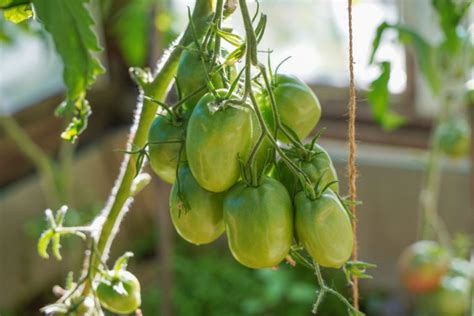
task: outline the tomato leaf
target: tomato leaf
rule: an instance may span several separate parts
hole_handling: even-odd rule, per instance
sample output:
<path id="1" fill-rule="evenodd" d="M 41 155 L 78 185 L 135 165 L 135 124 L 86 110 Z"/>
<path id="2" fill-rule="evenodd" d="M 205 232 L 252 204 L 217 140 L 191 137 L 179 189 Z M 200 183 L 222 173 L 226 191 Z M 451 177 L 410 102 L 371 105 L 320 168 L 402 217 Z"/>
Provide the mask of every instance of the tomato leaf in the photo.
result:
<path id="1" fill-rule="evenodd" d="M 4 10 L 4 18 L 7 20 L 16 24 L 28 19 L 32 17 L 33 15 L 32 9 L 30 4 L 21 4 L 5 9 Z"/>
<path id="2" fill-rule="evenodd" d="M 453 52 L 459 51 L 462 45 L 462 42 L 458 34 L 458 28 L 461 24 L 462 19 L 468 10 L 472 2 L 471 0 L 458 1 L 456 2 L 452 0 L 432 0 L 432 5 L 438 14 L 439 18 L 440 27 L 443 32 L 444 36 L 444 47 Z"/>
<path id="3" fill-rule="evenodd" d="M 87 128 L 88 120 L 89 117 L 92 113 L 91 108 L 89 102 L 85 99 L 80 97 L 73 102 L 74 106 L 73 112 L 74 116 L 71 121 L 68 125 L 65 130 L 61 135 L 62 138 L 68 141 L 75 142 L 80 134 Z M 57 109 L 56 113 L 62 113 L 61 110 L 66 110 L 69 106 L 71 102 L 65 101 Z"/>
<path id="4" fill-rule="evenodd" d="M 420 70 L 435 95 L 440 89 L 440 81 L 439 74 L 437 70 L 435 55 L 435 49 L 422 37 L 418 33 L 406 26 L 398 24 L 389 24 L 384 21 L 377 29 L 375 37 L 372 44 L 372 52 L 369 59 L 369 63 L 374 63 L 376 53 L 380 45 L 383 34 L 387 29 L 392 29 L 398 32 L 398 38 L 401 44 L 408 45 L 413 47 L 415 52 Z"/>
<path id="5" fill-rule="evenodd" d="M 95 80 L 97 75 L 103 73 L 104 69 L 95 54 L 101 50 L 96 35 L 91 28 L 95 24 L 89 10 L 85 6 L 88 0 L 65 1 L 61 0 L 34 0 L 34 6 L 37 16 L 45 28 L 51 35 L 57 51 L 64 63 L 63 78 L 67 88 L 67 99 L 60 106 L 57 113 L 62 114 L 67 111 L 74 113 L 74 118 L 61 137 L 74 142 L 87 125 L 87 119 L 90 114 L 90 108 L 85 96 L 87 90 Z"/>
<path id="6" fill-rule="evenodd" d="M 393 130 L 399 127 L 405 123 L 405 118 L 389 109 L 389 105 L 390 93 L 388 87 L 390 76 L 391 66 L 390 62 L 385 61 L 380 64 L 382 70 L 380 76 L 373 81 L 370 86 L 370 90 L 367 94 L 367 98 L 371 107 L 371 110 L 375 120 L 386 130 Z"/>

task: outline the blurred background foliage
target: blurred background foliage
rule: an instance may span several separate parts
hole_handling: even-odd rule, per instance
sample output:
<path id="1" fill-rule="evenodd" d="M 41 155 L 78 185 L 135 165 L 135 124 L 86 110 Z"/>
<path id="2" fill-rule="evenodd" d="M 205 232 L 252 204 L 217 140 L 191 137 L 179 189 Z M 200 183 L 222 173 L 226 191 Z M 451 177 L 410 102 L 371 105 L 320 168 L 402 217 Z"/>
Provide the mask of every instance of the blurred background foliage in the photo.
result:
<path id="1" fill-rule="evenodd" d="M 317 289 L 314 275 L 303 267 L 281 264 L 277 270 L 250 270 L 236 263 L 228 251 L 224 240 L 208 246 L 195 247 L 187 244 L 176 236 L 175 232 L 163 230 L 163 225 L 170 227 L 169 218 L 158 215 L 159 226 L 150 218 L 147 226 L 135 228 L 130 248 L 136 255 L 131 264 L 143 278 L 143 315 L 160 315 L 164 309 L 162 302 L 167 293 L 171 299 L 170 309 L 177 315 L 308 315 Z M 104 50 L 98 57 L 107 69 L 90 92 L 100 94 L 105 90 L 111 96 L 92 99 L 91 129 L 72 151 L 85 149 L 96 144 L 97 139 L 130 123 L 137 89 L 128 76 L 129 66 L 153 67 L 157 59 L 175 39 L 186 22 L 186 5 L 192 5 L 192 0 L 93 0 L 90 5 L 97 23 L 96 30 Z M 405 22 L 425 36 L 431 45 L 439 39 L 441 33 L 454 31 L 438 28 L 436 14 L 428 0 L 388 0 L 366 1 L 360 0 L 354 8 L 356 76 L 359 90 L 364 92 L 378 86 L 379 95 L 368 94 L 367 98 L 373 103 L 379 102 L 383 118 L 378 117 L 375 108 L 375 119 L 390 128 L 399 127 L 402 120 L 388 109 L 387 101 L 404 117 L 403 122 L 413 129 L 429 126 L 415 123 L 435 117 L 440 107 L 429 86 L 421 80 L 411 52 L 398 43 L 408 38 L 389 30 L 378 47 L 378 55 L 383 57 L 371 65 L 372 41 L 380 24 Z M 345 1 L 282 1 L 262 0 L 262 10 L 269 15 L 268 31 L 261 47 L 274 49 L 272 56 L 275 64 L 288 56 L 294 56 L 282 66 L 285 70 L 296 74 L 316 88 L 325 110 L 343 124 L 337 126 L 344 137 L 347 78 L 347 34 Z M 64 89 L 61 75 L 62 66 L 49 35 L 33 19 L 14 25 L 0 16 L 0 114 L 15 114 L 38 106 L 42 101 L 62 93 Z M 397 293 L 373 288 L 363 295 L 363 307 L 369 315 L 406 315 L 406 307 Z M 87 201 L 76 201 L 68 217 L 71 225 L 87 222 L 101 209 L 110 186 L 105 186 L 104 192 Z M 14 308 L 0 306 L 0 315 L 36 315 L 39 306 L 51 299 L 50 284 L 45 284 L 40 291 Z M 19 228 L 33 243 L 44 227 L 43 214 L 39 208 Z M 0 197 L 8 195 L 24 176 L 31 174 L 31 167 L 12 180 L 2 182 Z M 326 316 L 346 315 L 346 311 L 333 300 L 328 298 L 323 309 Z M 324 274 L 333 274 L 333 286 L 348 294 L 344 275 L 325 269 Z M 54 164 L 60 166 L 69 162 L 56 149 L 45 152 Z M 163 270 L 172 276 L 172 286 L 162 284 L 159 278 Z M 170 266 L 163 265 L 161 247 L 169 247 Z M 66 195 L 57 197 L 59 205 L 77 193 L 71 189 Z M 461 235 L 459 243 L 469 244 L 469 235 Z M 370 109 L 361 93 L 362 111 Z M 78 244 L 72 241 L 64 247 L 75 250 Z M 411 138 L 411 134 L 400 134 L 398 141 Z M 236 29 L 242 28 L 239 20 L 231 20 Z M 426 147 L 427 131 L 421 144 L 414 147 Z M 416 206 L 406 212 L 413 218 Z M 47 282 L 62 283 L 56 276 Z M 362 114 L 362 123 L 372 120 Z M 382 230 L 377 235 L 382 239 L 387 232 Z M 459 190 L 468 195 L 468 186 Z M 157 192 L 147 196 L 157 200 Z M 460 174 L 467 174 L 467 168 L 462 167 Z M 377 129 L 373 134 L 387 135 Z M 59 140 L 59 128 L 53 139 Z M 416 90 L 416 97 L 410 96 L 412 90 Z M 77 181 L 72 175 L 67 181 Z M 386 207 L 375 203 L 377 209 Z M 53 99 L 54 107 L 60 103 Z M 380 187 L 387 185 L 382 180 Z"/>

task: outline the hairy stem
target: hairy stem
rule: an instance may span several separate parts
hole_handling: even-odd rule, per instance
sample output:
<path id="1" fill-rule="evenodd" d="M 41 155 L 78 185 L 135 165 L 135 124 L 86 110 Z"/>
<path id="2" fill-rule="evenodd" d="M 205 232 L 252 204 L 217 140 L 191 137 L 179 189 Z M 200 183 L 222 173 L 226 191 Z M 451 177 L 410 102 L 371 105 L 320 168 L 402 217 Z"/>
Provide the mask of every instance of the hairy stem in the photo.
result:
<path id="1" fill-rule="evenodd" d="M 126 154 L 122 163 L 122 168 L 108 202 L 101 216 L 96 219 L 96 224 L 101 226 L 100 234 L 97 239 L 97 251 L 99 258 L 93 255 L 90 264 L 93 269 L 88 269 L 92 275 L 89 276 L 89 280 L 93 280 L 98 270 L 97 268 L 101 260 L 106 261 L 112 241 L 123 217 L 127 210 L 128 206 L 132 201 L 131 192 L 132 183 L 137 173 L 136 166 L 137 155 Z M 188 45 L 193 39 L 189 25 L 179 42 L 164 59 L 152 81 L 143 88 L 142 94 L 149 96 L 156 100 L 163 101 L 167 94 L 170 85 L 175 75 L 180 56 L 184 47 Z M 147 134 L 159 106 L 148 99 L 144 99 L 142 107 L 138 106 L 137 118 L 131 129 L 127 150 L 131 150 L 134 148 L 142 148 L 145 144 L 147 140 Z M 196 0 L 194 11 L 192 16 L 193 22 L 199 35 L 204 34 L 213 8 L 212 1 L 206 0 Z M 88 282 L 84 289 L 84 294 L 90 293 L 91 288 Z"/>

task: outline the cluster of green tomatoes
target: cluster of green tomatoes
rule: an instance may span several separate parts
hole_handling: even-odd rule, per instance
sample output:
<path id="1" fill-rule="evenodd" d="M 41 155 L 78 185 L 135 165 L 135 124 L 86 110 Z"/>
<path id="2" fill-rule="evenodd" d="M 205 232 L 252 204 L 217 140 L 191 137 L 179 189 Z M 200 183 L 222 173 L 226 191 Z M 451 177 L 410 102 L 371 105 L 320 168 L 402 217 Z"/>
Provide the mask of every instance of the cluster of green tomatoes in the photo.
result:
<path id="1" fill-rule="evenodd" d="M 309 136 L 320 120 L 321 108 L 317 97 L 306 84 L 294 76 L 283 74 L 269 74 L 270 87 L 265 84 L 261 73 L 252 78 L 251 89 L 259 109 L 243 91 L 245 83 L 240 78 L 234 65 L 212 66 L 213 57 L 197 50 L 194 44 L 184 50 L 178 67 L 176 79 L 180 99 L 184 100 L 179 107 L 159 111 L 148 133 L 148 154 L 151 167 L 160 178 L 173 185 L 169 200 L 172 221 L 178 234 L 188 242 L 199 245 L 213 242 L 225 232 L 230 250 L 235 259 L 245 266 L 256 269 L 276 266 L 288 257 L 291 247 L 303 247 L 317 264 L 325 267 L 340 268 L 350 257 L 353 246 L 353 235 L 350 216 L 339 196 L 337 175 L 329 155 L 315 140 L 306 145 L 299 141 Z M 269 131 L 270 135 L 261 136 L 264 131 Z M 206 69 L 221 69 L 210 73 Z"/>
<path id="2" fill-rule="evenodd" d="M 407 247 L 402 254 L 399 261 L 400 274 L 403 285 L 412 293 L 416 295 L 417 301 L 417 309 L 424 315 L 449 316 L 461 316 L 466 314 L 471 304 L 471 294 L 472 283 L 474 279 L 474 266 L 468 261 L 459 257 L 454 257 L 443 247 L 435 241 L 421 240 Z"/>

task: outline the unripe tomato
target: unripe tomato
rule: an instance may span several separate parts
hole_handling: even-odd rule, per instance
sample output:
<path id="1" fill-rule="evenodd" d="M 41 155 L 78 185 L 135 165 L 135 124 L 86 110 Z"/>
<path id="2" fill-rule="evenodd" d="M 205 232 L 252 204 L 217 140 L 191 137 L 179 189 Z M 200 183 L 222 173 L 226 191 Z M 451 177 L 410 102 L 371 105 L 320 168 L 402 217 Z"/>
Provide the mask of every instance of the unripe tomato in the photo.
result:
<path id="1" fill-rule="evenodd" d="M 230 249 L 235 259 L 242 264 L 253 269 L 272 267 L 279 264 L 288 254 L 292 242 L 293 232 L 293 211 L 290 197 L 284 186 L 276 180 L 267 176 L 263 176 L 259 186 L 253 188 L 242 181 L 238 182 L 226 195 L 224 202 L 224 220 Z"/>
<path id="2" fill-rule="evenodd" d="M 183 99 L 200 88 L 206 85 L 206 75 L 201 58 L 200 54 L 197 50 L 195 44 L 191 44 L 188 48 L 184 50 L 180 58 L 177 70 L 176 79 L 179 85 Z M 215 89 L 224 88 L 225 79 L 223 78 L 223 74 L 219 73 L 215 73 L 210 79 Z M 199 100 L 208 90 L 206 90 L 190 98 L 184 105 L 184 108 L 188 110 L 192 110 Z M 231 78 L 235 76 L 236 71 L 234 66 L 229 66 L 224 69 L 230 74 Z M 205 65 L 209 70 L 211 61 L 209 56 L 205 56 Z"/>
<path id="3" fill-rule="evenodd" d="M 449 256 L 445 249 L 440 246 L 437 242 L 433 241 L 421 240 L 411 245 L 403 251 L 399 260 L 399 266 L 401 277 L 401 281 L 408 290 L 415 293 L 424 293 L 434 289 L 438 286 L 441 280 L 448 270 L 449 264 Z"/>
<path id="4" fill-rule="evenodd" d="M 451 277 L 453 276 L 445 276 L 437 288 L 433 291 L 423 295 L 420 300 L 421 304 L 423 310 L 434 316 L 463 316 L 468 310 L 470 306 L 470 297 L 471 285 L 470 280 L 459 276 Z"/>
<path id="5" fill-rule="evenodd" d="M 200 186 L 209 191 L 216 192 L 224 192 L 236 183 L 240 176 L 240 168 L 238 157 L 247 157 L 249 152 L 252 140 L 252 128 L 251 109 L 245 106 L 226 104 L 222 101 L 215 98 L 212 94 L 208 93 L 200 99 L 190 118 L 187 129 L 186 152 L 190 168 L 196 180 Z M 217 91 L 221 96 L 225 96 L 226 90 Z"/>
<path id="6" fill-rule="evenodd" d="M 274 77 L 272 85 L 273 92 L 275 97 L 276 104 L 281 120 L 282 124 L 288 127 L 294 131 L 300 140 L 302 140 L 307 137 L 319 121 L 321 114 L 321 107 L 318 99 L 312 90 L 301 80 L 293 76 L 279 74 Z M 262 101 L 262 110 L 266 120 L 271 126 L 274 126 L 274 120 L 272 112 L 271 101 L 269 96 L 264 90 L 259 97 Z M 288 143 L 290 141 L 279 131 L 277 137 L 282 142 Z"/>
<path id="7" fill-rule="evenodd" d="M 330 157 L 326 150 L 322 147 L 316 144 L 315 145 L 313 150 L 302 157 L 298 155 L 289 155 L 290 159 L 306 173 L 314 185 L 321 179 L 320 186 L 321 188 L 333 181 L 337 181 L 338 180 L 337 174 Z M 297 177 L 293 174 L 284 161 L 280 159 L 278 162 L 278 168 L 281 182 L 285 185 L 291 196 L 303 190 L 301 184 Z M 339 193 L 339 184 L 336 182 L 330 185 L 330 187 L 334 192 Z"/>
<path id="8" fill-rule="evenodd" d="M 199 245 L 209 243 L 217 239 L 224 232 L 223 211 L 223 193 L 216 193 L 207 191 L 199 186 L 194 178 L 188 165 L 184 165 L 180 167 L 178 176 L 179 180 L 174 183 L 172 189 L 170 197 L 170 209 L 172 221 L 176 230 L 182 238 L 191 243 Z M 181 201 L 179 195 L 179 188 L 183 197 L 187 201 Z M 183 206 L 187 203 L 189 210 Z"/>
<path id="9" fill-rule="evenodd" d="M 154 172 L 162 179 L 168 183 L 174 183 L 176 176 L 176 169 L 179 161 L 180 149 L 181 151 L 181 160 L 185 160 L 185 151 L 182 143 L 156 143 L 159 142 L 181 140 L 184 142 L 185 130 L 182 122 L 173 122 L 168 115 L 158 115 L 154 120 L 150 128 L 148 135 L 150 165 Z"/>
<path id="10" fill-rule="evenodd" d="M 135 311 L 141 304 L 140 285 L 138 279 L 130 272 L 123 270 L 116 271 L 108 271 L 108 277 L 102 278 L 97 285 L 96 292 L 98 299 L 103 307 L 112 312 L 119 314 L 129 314 Z"/>
<path id="11" fill-rule="evenodd" d="M 441 151 L 448 156 L 452 158 L 460 158 L 467 155 L 470 149 L 470 130 L 468 122 L 463 118 L 452 118 L 445 122 L 440 124 L 437 128 L 435 132 L 435 138 Z"/>
<path id="12" fill-rule="evenodd" d="M 339 268 L 348 260 L 351 255 L 353 247 L 353 233 L 350 219 L 346 211 L 337 196 L 331 189 L 327 189 L 321 196 L 313 200 L 306 196 L 305 192 L 300 192 L 295 195 L 295 220 L 296 234 L 302 244 L 311 256 L 315 259 L 317 263 L 324 267 Z"/>

